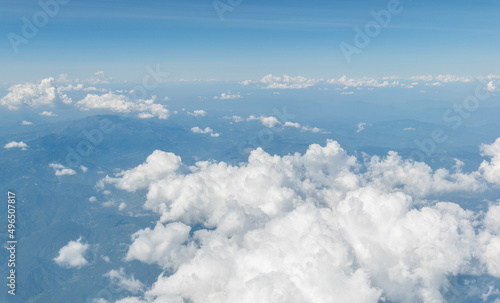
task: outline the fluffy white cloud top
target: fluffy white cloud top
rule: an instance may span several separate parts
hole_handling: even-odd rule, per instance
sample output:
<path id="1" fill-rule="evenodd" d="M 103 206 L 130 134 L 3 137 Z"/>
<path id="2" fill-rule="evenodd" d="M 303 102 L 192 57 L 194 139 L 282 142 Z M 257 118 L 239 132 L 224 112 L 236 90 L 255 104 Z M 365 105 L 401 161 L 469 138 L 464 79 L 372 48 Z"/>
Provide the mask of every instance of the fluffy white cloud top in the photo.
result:
<path id="1" fill-rule="evenodd" d="M 25 143 L 21 141 L 20 142 L 12 141 L 8 143 L 3 147 L 6 149 L 17 148 L 21 148 L 23 150 L 27 150 L 27 149 L 29 146 Z"/>
<path id="2" fill-rule="evenodd" d="M 69 105 L 72 101 L 69 97 L 57 89 L 53 78 L 46 78 L 37 83 L 27 83 L 14 85 L 8 88 L 9 93 L 0 100 L 0 104 L 6 106 L 11 110 L 17 110 L 24 106 L 34 107 L 38 107 L 46 105 L 52 105 L 59 100 Z"/>
<path id="3" fill-rule="evenodd" d="M 191 259 L 194 255 L 196 251 L 196 246 L 192 243 L 185 245 L 183 244 L 189 240 L 189 234 L 192 228 L 184 224 L 176 222 L 165 225 L 158 223 L 154 229 L 150 229 L 140 230 L 132 236 L 133 243 L 130 247 L 125 260 L 138 260 L 149 264 L 156 263 L 160 264 L 163 268 L 177 268 L 177 266 Z"/>
<path id="4" fill-rule="evenodd" d="M 200 162 L 188 167 L 174 154 L 156 151 L 142 165 L 102 180 L 100 186 L 111 185 L 127 191 L 147 190 L 147 198 L 144 207 L 162 215 L 154 229 L 147 228 L 134 234 L 126 259 L 158 264 L 166 270 L 142 297 L 128 298 L 132 302 L 315 302 L 377 302 L 389 300 L 395 302 L 443 302 L 450 285 L 448 278 L 459 274 L 500 276 L 500 204 L 494 202 L 483 215 L 464 209 L 455 203 L 435 201 L 433 197 L 452 192 L 479 193 L 498 180 L 500 172 L 483 168 L 496 165 L 495 159 L 500 156 L 499 141 L 482 147 L 483 154 L 493 159 L 471 173 L 442 169 L 432 170 L 427 164 L 405 160 L 393 151 L 385 157 L 369 157 L 362 163 L 345 152 L 336 141 L 328 141 L 325 147 L 313 144 L 304 155 L 271 156 L 259 148 L 250 154 L 248 162 L 235 166 L 222 162 Z"/>
<path id="5" fill-rule="evenodd" d="M 99 109 L 104 110 L 108 110 L 120 113 L 125 113 L 138 112 L 138 117 L 143 118 L 148 118 L 157 117 L 160 119 L 167 119 L 169 115 L 169 111 L 161 104 L 155 103 L 156 99 L 154 96 L 150 99 L 145 100 L 143 99 L 139 99 L 135 100 L 126 95 L 116 94 L 112 92 L 110 92 L 101 95 L 89 94 L 83 99 L 77 102 L 76 106 L 83 110 Z"/>
<path id="6" fill-rule="evenodd" d="M 123 267 L 118 270 L 112 270 L 106 273 L 104 276 L 109 278 L 118 288 L 128 291 L 133 294 L 141 293 L 145 288 L 144 284 L 140 281 L 134 278 L 134 276 L 127 276 Z"/>
<path id="7" fill-rule="evenodd" d="M 76 171 L 70 168 L 68 168 L 61 164 L 55 163 L 51 163 L 50 165 L 49 163 L 49 167 L 53 168 L 54 171 L 56 176 L 73 175 L 77 174 L 76 173 Z"/>
<path id="8" fill-rule="evenodd" d="M 482 155 L 491 158 L 491 161 L 484 160 L 480 166 L 480 170 L 488 181 L 500 185 L 500 138 L 490 145 L 485 144 L 481 145 L 481 149 Z"/>
<path id="9" fill-rule="evenodd" d="M 88 261 L 86 260 L 84 256 L 87 250 L 89 249 L 89 245 L 85 243 L 82 243 L 82 239 L 81 237 L 76 241 L 70 241 L 66 246 L 62 247 L 59 251 L 59 255 L 53 259 L 58 265 L 65 267 L 75 267 L 79 268 L 83 266 L 88 265 Z"/>

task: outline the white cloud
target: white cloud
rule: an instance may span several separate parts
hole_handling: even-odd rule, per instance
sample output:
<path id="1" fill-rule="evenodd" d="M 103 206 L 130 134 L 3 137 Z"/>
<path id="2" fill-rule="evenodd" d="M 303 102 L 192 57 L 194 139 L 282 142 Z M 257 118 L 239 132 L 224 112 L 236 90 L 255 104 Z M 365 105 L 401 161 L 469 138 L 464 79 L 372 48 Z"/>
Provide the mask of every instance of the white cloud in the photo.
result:
<path id="1" fill-rule="evenodd" d="M 167 119 L 169 115 L 169 111 L 161 104 L 155 103 L 156 97 L 154 96 L 150 99 L 146 100 L 142 99 L 135 100 L 126 95 L 116 94 L 110 92 L 101 95 L 89 94 L 83 99 L 77 102 L 76 106 L 83 110 L 99 109 L 104 110 L 109 110 L 114 112 L 123 113 L 138 112 L 138 118 L 148 118 L 157 117 L 160 119 Z"/>
<path id="2" fill-rule="evenodd" d="M 121 299 L 115 302 L 116 303 L 148 303 L 148 302 L 135 297 L 127 297 L 122 299 Z M 171 302 L 174 303 L 184 303 L 181 301 L 177 302 Z"/>
<path id="3" fill-rule="evenodd" d="M 375 79 L 366 77 L 356 79 L 354 78 L 349 78 L 345 75 L 337 79 L 333 78 L 334 79 L 327 80 L 327 83 L 331 84 L 344 86 L 345 89 L 352 87 L 394 87 L 399 85 L 399 81 L 388 82 L 390 81 L 384 80 L 382 83 Z M 348 92 L 351 93 L 353 92 Z"/>
<path id="4" fill-rule="evenodd" d="M 60 74 L 58 78 L 55 81 L 59 83 L 69 83 L 75 81 L 71 79 L 70 79 L 68 74 Z"/>
<path id="5" fill-rule="evenodd" d="M 20 142 L 12 141 L 8 143 L 3 147 L 6 149 L 17 148 L 21 148 L 23 150 L 27 150 L 27 149 L 29 146 L 25 143 L 21 141 Z"/>
<path id="6" fill-rule="evenodd" d="M 192 112 L 187 112 L 188 115 L 195 116 L 195 117 L 200 116 L 206 116 L 207 114 L 208 113 L 204 110 L 195 110 Z"/>
<path id="7" fill-rule="evenodd" d="M 81 168 L 82 172 L 86 173 L 88 170 L 88 168 L 82 165 L 80 165 L 80 170 Z"/>
<path id="8" fill-rule="evenodd" d="M 263 126 L 270 128 L 283 124 L 275 117 L 271 116 L 266 116 L 262 115 L 258 117 L 253 115 L 251 115 L 247 118 L 243 118 L 239 116 L 233 116 L 232 119 L 237 123 L 245 121 L 259 121 L 261 122 Z"/>
<path id="9" fill-rule="evenodd" d="M 218 100 L 224 100 L 239 99 L 243 97 L 238 93 L 234 94 L 229 91 L 225 93 L 221 93 L 221 95 L 219 96 L 214 96 L 213 99 Z"/>
<path id="10" fill-rule="evenodd" d="M 89 247 L 89 245 L 85 243 L 82 243 L 82 239 L 81 237 L 76 241 L 71 241 L 65 246 L 60 249 L 58 257 L 54 258 L 54 260 L 58 265 L 66 267 L 75 267 L 79 268 L 83 266 L 88 265 L 88 261 L 86 260 L 84 256 Z"/>
<path id="11" fill-rule="evenodd" d="M 103 88 L 97 88 L 92 86 L 88 87 L 85 87 L 82 83 L 74 85 L 73 84 L 69 84 L 66 86 L 60 86 L 56 89 L 60 92 L 73 91 L 83 91 L 88 92 L 92 91 L 101 92 L 106 92 L 107 90 Z"/>
<path id="12" fill-rule="evenodd" d="M 307 131 L 315 133 L 318 133 L 322 130 L 316 127 L 301 126 L 301 124 L 288 121 L 283 124 L 276 117 L 272 116 L 263 116 L 265 115 L 257 116 L 251 115 L 247 118 L 243 118 L 239 116 L 235 116 L 231 117 L 233 121 L 237 123 L 245 121 L 261 121 L 262 125 L 268 128 L 272 128 L 281 125 L 284 127 L 290 127 L 299 128 L 303 131 Z"/>
<path id="13" fill-rule="evenodd" d="M 245 80 L 240 82 L 239 83 L 246 86 L 247 86 L 253 83 L 253 81 L 251 80 Z"/>
<path id="14" fill-rule="evenodd" d="M 483 156 L 490 157 L 491 159 L 490 161 L 484 160 L 480 166 L 480 170 L 485 178 L 488 182 L 493 183 L 500 185 L 500 138 L 490 145 L 486 144 L 482 144 L 480 149 Z"/>
<path id="15" fill-rule="evenodd" d="M 139 189 L 145 189 L 153 180 L 166 178 L 170 175 L 175 175 L 177 170 L 181 167 L 181 158 L 173 154 L 157 150 L 150 155 L 143 164 L 136 167 L 130 170 L 122 171 L 115 176 L 118 178 L 112 178 L 107 176 L 98 184 L 101 189 L 105 187 L 106 184 L 112 184 L 120 189 L 134 192 Z"/>
<path id="16" fill-rule="evenodd" d="M 148 228 L 139 231 L 132 236 L 132 242 L 126 256 L 126 260 L 138 260 L 148 264 L 157 263 L 164 268 L 177 268 L 177 266 L 190 259 L 194 254 L 196 250 L 194 243 L 184 244 L 188 239 L 191 228 L 185 224 L 179 223 L 173 223 L 166 225 L 159 223 L 152 230 Z"/>
<path id="17" fill-rule="evenodd" d="M 103 275 L 109 278 L 113 284 L 117 286 L 121 290 L 125 290 L 133 294 L 142 293 L 145 287 L 144 284 L 140 281 L 134 278 L 134 276 L 127 276 L 123 267 L 118 270 L 112 270 Z"/>
<path id="18" fill-rule="evenodd" d="M 252 115 L 245 120 L 248 121 L 253 121 L 257 120 L 261 122 L 263 126 L 267 127 L 268 128 L 272 128 L 278 125 L 281 125 L 281 123 L 276 117 L 270 116 L 261 116 L 257 117 Z"/>
<path id="19" fill-rule="evenodd" d="M 246 120 L 239 116 L 234 115 L 236 116 L 233 116 L 231 117 L 234 121 L 235 122 L 237 123 L 245 121 Z"/>
<path id="20" fill-rule="evenodd" d="M 194 133 L 203 134 L 213 133 L 213 129 L 209 128 L 211 127 L 207 127 L 204 129 L 199 128 L 201 127 L 193 127 L 192 129 L 191 127 L 191 131 Z"/>
<path id="21" fill-rule="evenodd" d="M 303 131 L 308 131 L 314 133 L 318 133 L 322 130 L 317 127 L 314 127 L 304 126 L 300 129 Z"/>
<path id="22" fill-rule="evenodd" d="M 402 83 L 401 86 L 403 88 L 410 88 L 408 89 L 413 88 L 414 88 L 414 85 L 410 85 Z"/>
<path id="23" fill-rule="evenodd" d="M 341 95 L 352 95 L 355 93 L 351 91 L 349 92 L 342 92 Z"/>
<path id="24" fill-rule="evenodd" d="M 55 163 L 50 163 L 49 166 L 54 169 L 55 173 L 56 176 L 73 175 L 77 174 L 76 173 L 76 171 L 72 169 L 68 168 L 67 169 L 64 165 Z"/>
<path id="25" fill-rule="evenodd" d="M 6 106 L 11 110 L 17 110 L 24 106 L 35 107 L 55 105 L 53 104 L 57 101 L 61 101 L 66 104 L 70 104 L 72 101 L 68 96 L 59 91 L 55 85 L 53 78 L 46 78 L 37 83 L 27 83 L 14 85 L 8 88 L 9 93 L 0 100 L 0 104 Z"/>
<path id="26" fill-rule="evenodd" d="M 108 76 L 103 72 L 105 71 L 98 71 L 87 81 L 94 84 L 106 84 L 111 82 L 112 78 Z"/>
<path id="27" fill-rule="evenodd" d="M 215 133 L 212 128 L 208 127 L 206 127 L 203 129 L 199 127 L 192 127 L 191 130 L 193 133 L 202 134 L 210 134 L 211 137 L 219 137 L 220 135 L 219 133 Z"/>
<path id="28" fill-rule="evenodd" d="M 424 163 L 407 161 L 393 151 L 385 157 L 368 157 L 361 163 L 344 151 L 336 141 L 328 141 L 324 147 L 313 143 L 304 155 L 272 156 L 259 149 L 250 154 L 248 162 L 235 166 L 222 162 L 199 162 L 190 167 L 184 166 L 177 155 L 155 151 L 143 165 L 104 179 L 100 185 L 110 184 L 125 190 L 147 189 L 147 198 L 144 207 L 158 213 L 162 217 L 153 229 L 148 228 L 135 232 L 126 259 L 158 264 L 170 273 L 161 275 L 144 296 L 150 302 L 247 302 L 416 302 L 444 302 L 444 291 L 451 286 L 447 278 L 460 274 L 500 276 L 500 203 L 492 204 L 483 219 L 480 214 L 465 210 L 455 203 L 435 201 L 436 195 L 461 192 L 474 193 L 485 190 L 487 185 L 480 170 L 467 173 L 442 169 L 434 170 Z M 493 159 L 480 169 L 496 165 L 495 159 L 500 156 L 500 138 L 495 144 L 483 146 L 483 154 Z"/>
<path id="29" fill-rule="evenodd" d="M 416 130 L 416 129 L 412 127 L 408 127 L 403 129 L 405 131 L 412 131 Z"/>
<path id="30" fill-rule="evenodd" d="M 413 76 L 409 78 L 412 80 L 414 80 L 426 82 L 433 82 L 431 81 L 444 82 L 446 83 L 451 82 L 464 82 L 464 83 L 473 81 L 473 78 L 467 77 L 460 77 L 455 75 L 445 74 L 447 75 L 443 75 L 431 76 L 433 75 Z"/>
<path id="31" fill-rule="evenodd" d="M 286 127 L 290 127 L 299 128 L 302 126 L 298 123 L 294 123 L 289 121 L 287 122 L 285 122 L 284 126 Z"/>
<path id="32" fill-rule="evenodd" d="M 304 77 L 300 76 L 292 76 L 284 75 L 283 77 L 277 76 L 272 75 L 274 74 L 269 74 L 265 76 L 259 81 L 264 84 L 265 84 L 267 89 L 300 89 L 310 87 L 315 85 L 319 81 L 315 79 L 308 79 Z"/>
<path id="33" fill-rule="evenodd" d="M 363 131 L 367 125 L 367 123 L 359 123 L 357 126 L 356 134 L 357 133 L 359 133 Z"/>
<path id="34" fill-rule="evenodd" d="M 44 111 L 39 114 L 40 115 L 50 117 L 57 117 L 58 115 L 53 112 L 49 111 Z"/>
<path id="35" fill-rule="evenodd" d="M 21 124 L 22 125 L 32 125 L 32 122 L 31 122 L 24 120 L 23 120 Z"/>
<path id="36" fill-rule="evenodd" d="M 489 82 L 488 83 L 486 89 L 487 90 L 491 92 L 495 91 L 500 90 L 500 88 L 498 88 L 496 83 L 495 81 L 491 81 Z"/>

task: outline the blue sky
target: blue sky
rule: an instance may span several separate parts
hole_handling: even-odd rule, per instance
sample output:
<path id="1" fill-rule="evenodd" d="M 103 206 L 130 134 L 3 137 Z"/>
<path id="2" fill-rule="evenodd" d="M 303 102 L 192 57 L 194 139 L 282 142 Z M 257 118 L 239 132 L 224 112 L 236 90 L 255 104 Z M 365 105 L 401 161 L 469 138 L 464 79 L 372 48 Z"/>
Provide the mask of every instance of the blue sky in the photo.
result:
<path id="1" fill-rule="evenodd" d="M 369 11 L 379 11 L 387 7 L 388 1 L 244 1 L 225 14 L 223 22 L 219 18 L 212 1 L 72 1 L 60 6 L 58 13 L 25 44 L 20 44 L 18 55 L 11 46 L 7 34 L 11 32 L 20 35 L 24 16 L 30 20 L 41 9 L 35 1 L 3 1 L 0 17 L 2 21 L 0 51 L 1 81 L 28 81 L 65 73 L 73 77 L 83 77 L 101 69 L 117 80 L 136 80 L 142 77 L 144 66 L 158 64 L 168 67 L 174 79 L 194 79 L 230 81 L 257 78 L 269 73 L 299 75 L 309 77 L 368 76 L 375 77 L 392 75 L 407 76 L 422 74 L 454 74 L 466 76 L 477 76 L 496 73 L 500 67 L 498 52 L 500 45 L 500 6 L 497 1 L 401 1 L 402 13 L 393 16 L 388 28 L 384 28 L 359 55 L 354 55 L 349 65 L 338 48 L 341 42 L 353 43 L 355 26 L 362 28 L 373 19 Z"/>

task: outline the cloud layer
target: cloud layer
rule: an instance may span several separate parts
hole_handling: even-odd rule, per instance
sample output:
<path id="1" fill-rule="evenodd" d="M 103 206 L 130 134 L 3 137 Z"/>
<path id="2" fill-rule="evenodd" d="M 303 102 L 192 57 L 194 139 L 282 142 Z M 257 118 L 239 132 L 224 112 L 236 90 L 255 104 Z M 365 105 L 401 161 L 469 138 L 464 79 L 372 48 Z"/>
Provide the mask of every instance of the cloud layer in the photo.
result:
<path id="1" fill-rule="evenodd" d="M 269 155 L 259 148 L 252 152 L 247 163 L 235 167 L 222 162 L 199 162 L 194 166 L 185 166 L 177 155 L 156 150 L 144 164 L 101 181 L 100 188 L 111 185 L 126 191 L 147 190 L 147 200 L 144 206 L 160 214 L 161 218 L 154 228 L 141 230 L 134 234 L 126 259 L 155 263 L 166 270 L 142 297 L 128 298 L 128 302 L 376 302 L 383 300 L 402 302 L 442 302 L 451 289 L 448 277 L 463 274 L 500 276 L 500 204 L 494 201 L 484 215 L 463 209 L 457 203 L 432 201 L 427 197 L 459 192 L 478 193 L 498 184 L 500 170 L 495 170 L 500 152 L 496 143 L 482 146 L 483 154 L 491 159 L 484 162 L 479 170 L 468 173 L 443 169 L 433 170 L 424 163 L 406 161 L 393 151 L 385 157 L 371 157 L 361 163 L 344 151 L 336 141 L 328 141 L 326 146 L 311 145 L 304 155 L 296 154 L 282 157 Z"/>

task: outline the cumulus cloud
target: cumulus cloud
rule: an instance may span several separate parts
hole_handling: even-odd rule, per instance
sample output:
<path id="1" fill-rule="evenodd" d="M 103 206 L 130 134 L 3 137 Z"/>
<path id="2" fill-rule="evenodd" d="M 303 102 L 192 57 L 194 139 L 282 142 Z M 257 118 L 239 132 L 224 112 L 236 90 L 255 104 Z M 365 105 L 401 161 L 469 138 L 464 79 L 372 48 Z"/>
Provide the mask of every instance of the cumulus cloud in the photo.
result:
<path id="1" fill-rule="evenodd" d="M 224 100 L 239 99 L 243 97 L 238 93 L 234 94 L 229 91 L 225 93 L 221 93 L 221 95 L 219 96 L 214 96 L 213 99 L 216 100 Z"/>
<path id="2" fill-rule="evenodd" d="M 59 255 L 53 259 L 58 265 L 66 267 L 75 267 L 79 268 L 83 266 L 88 265 L 88 261 L 86 260 L 84 256 L 89 247 L 89 245 L 85 243 L 82 243 L 82 239 L 81 237 L 76 241 L 70 241 L 66 246 L 62 247 L 59 251 Z"/>
<path id="3" fill-rule="evenodd" d="M 73 175 L 77 174 L 76 173 L 76 171 L 70 168 L 65 167 L 64 165 L 55 163 L 51 163 L 50 165 L 49 163 L 49 167 L 53 168 L 56 176 Z"/>
<path id="4" fill-rule="evenodd" d="M 57 117 L 58 115 L 53 112 L 49 111 L 44 111 L 40 113 L 40 115 L 50 117 Z"/>
<path id="5" fill-rule="evenodd" d="M 37 83 L 27 83 L 14 85 L 8 88 L 9 93 L 0 100 L 0 104 L 6 106 L 11 110 L 17 110 L 24 106 L 32 107 L 49 106 L 54 105 L 55 102 L 60 101 L 66 104 L 70 104 L 72 101 L 69 97 L 57 89 L 53 78 L 46 78 Z"/>
<path id="6" fill-rule="evenodd" d="M 283 124 L 275 117 L 273 116 L 263 116 L 265 115 L 257 116 L 251 115 L 247 118 L 243 118 L 239 116 L 233 116 L 232 119 L 237 123 L 245 121 L 259 121 L 261 122 L 263 126 L 270 128 Z"/>
<path id="7" fill-rule="evenodd" d="M 463 274 L 500 276 L 500 204 L 493 203 L 484 216 L 462 208 L 456 203 L 436 201 L 433 197 L 452 192 L 478 193 L 487 189 L 487 181 L 497 181 L 498 174 L 491 168 L 500 157 L 500 139 L 493 144 L 482 146 L 482 153 L 493 160 L 483 163 L 478 171 L 463 173 L 459 166 L 452 172 L 445 169 L 434 170 L 424 163 L 405 160 L 394 151 L 383 157 L 368 157 L 361 163 L 331 140 L 324 147 L 314 144 L 302 155 L 272 156 L 259 149 L 251 152 L 248 162 L 235 166 L 222 162 L 200 162 L 188 167 L 175 154 L 156 151 L 142 165 L 102 180 L 100 186 L 111 185 L 127 191 L 148 190 L 144 207 L 156 212 L 161 216 L 155 227 L 141 230 L 133 235 L 126 259 L 158 264 L 170 274 L 162 274 L 142 298 L 126 298 L 132 302 L 244 302 L 413 302 L 445 301 L 446 291 L 451 287 L 448 277 Z"/>
<path id="8" fill-rule="evenodd" d="M 245 120 L 248 121 L 259 121 L 261 122 L 263 126 L 270 128 L 274 127 L 278 125 L 281 125 L 281 123 L 276 117 L 272 116 L 261 116 L 257 117 L 252 115 Z M 235 122 L 237 122 L 236 119 Z"/>
<path id="9" fill-rule="evenodd" d="M 31 122 L 24 120 L 23 120 L 21 124 L 22 125 L 32 125 L 32 122 Z"/>
<path id="10" fill-rule="evenodd" d="M 106 184 L 112 184 L 119 189 L 134 192 L 137 190 L 147 188 L 150 183 L 155 180 L 164 178 L 174 173 L 180 169 L 182 162 L 181 158 L 173 154 L 157 150 L 150 155 L 144 163 L 132 169 L 121 172 L 115 175 L 118 178 L 113 178 L 106 176 L 98 185 L 99 188 L 104 188 Z"/>
<path id="11" fill-rule="evenodd" d="M 301 130 L 304 131 L 308 132 L 317 133 L 322 132 L 320 131 L 322 130 L 317 127 L 302 126 Z"/>
<path id="12" fill-rule="evenodd" d="M 123 267 L 118 270 L 112 270 L 103 275 L 109 278 L 113 284 L 114 284 L 119 288 L 127 291 L 133 294 L 142 293 L 145 287 L 143 283 L 139 280 L 135 279 L 133 275 L 129 276 L 126 275 Z"/>
<path id="13" fill-rule="evenodd" d="M 204 110 L 195 110 L 192 112 L 187 112 L 188 115 L 195 116 L 195 117 L 202 116 L 206 116 L 207 114 L 208 113 Z"/>
<path id="14" fill-rule="evenodd" d="M 310 87 L 316 84 L 319 81 L 315 79 L 308 79 L 302 76 L 293 76 L 285 75 L 281 77 L 279 76 L 274 76 L 273 74 L 269 74 L 265 76 L 259 81 L 264 84 L 265 84 L 267 89 L 300 89 Z"/>
<path id="15" fill-rule="evenodd" d="M 289 122 L 285 122 L 284 126 L 286 127 L 290 127 L 299 128 L 301 127 L 301 124 L 299 123 L 293 122 L 287 121 Z"/>
<path id="16" fill-rule="evenodd" d="M 132 242 L 126 256 L 126 260 L 138 260 L 150 264 L 156 263 L 167 269 L 170 268 L 176 268 L 181 264 L 189 260 L 196 253 L 196 246 L 192 242 L 188 243 L 191 227 L 181 223 L 173 223 L 165 225 L 158 223 L 154 229 L 148 229 L 140 230 L 132 236 Z"/>
<path id="17" fill-rule="evenodd" d="M 12 141 L 8 143 L 3 147 L 6 149 L 17 148 L 21 148 L 23 150 L 27 150 L 27 149 L 29 146 L 25 143 L 21 141 L 20 142 Z"/>
<path id="18" fill-rule="evenodd" d="M 480 170 L 488 182 L 493 183 L 500 185 L 500 138 L 490 145 L 486 144 L 482 144 L 480 149 L 483 156 L 491 158 L 490 161 L 484 160 L 480 166 Z"/>
<path id="19" fill-rule="evenodd" d="M 83 99 L 77 102 L 76 106 L 83 110 L 99 109 L 104 110 L 109 110 L 114 112 L 123 113 L 138 112 L 138 117 L 143 118 L 148 118 L 157 117 L 160 119 L 167 119 L 169 115 L 169 111 L 161 104 L 155 103 L 156 97 L 154 96 L 150 99 L 145 100 L 143 99 L 139 99 L 135 100 L 126 95 L 116 94 L 112 92 L 110 92 L 101 95 L 89 94 Z"/>
<path id="20" fill-rule="evenodd" d="M 195 127 L 191 128 L 191 130 L 193 133 L 204 134 L 212 133 L 213 131 L 214 130 L 209 127 L 205 127 L 205 129 L 201 129 L 200 127 Z"/>

